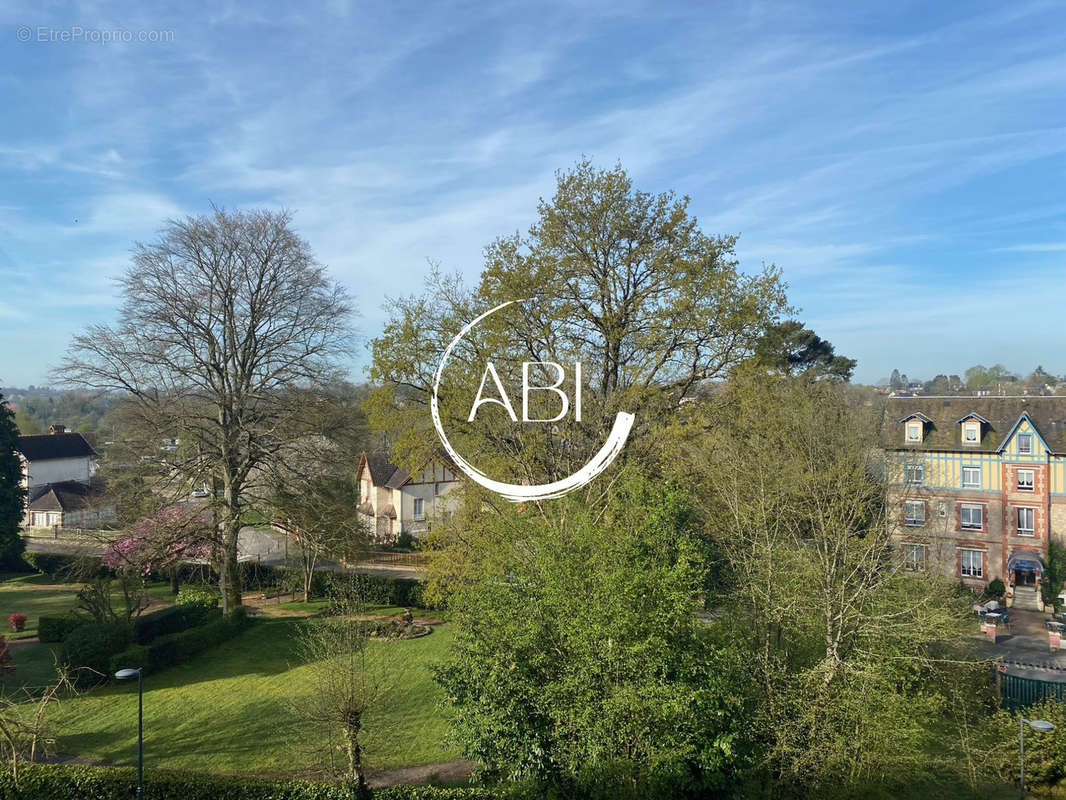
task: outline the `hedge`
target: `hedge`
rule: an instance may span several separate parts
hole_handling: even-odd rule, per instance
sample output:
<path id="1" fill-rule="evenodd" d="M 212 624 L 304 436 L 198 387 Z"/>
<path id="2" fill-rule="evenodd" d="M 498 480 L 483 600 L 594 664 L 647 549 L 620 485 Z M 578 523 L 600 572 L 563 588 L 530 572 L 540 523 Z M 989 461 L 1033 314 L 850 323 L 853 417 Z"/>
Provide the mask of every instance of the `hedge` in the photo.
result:
<path id="1" fill-rule="evenodd" d="M 38 637 L 40 642 L 47 643 L 63 642 L 73 630 L 86 624 L 86 619 L 73 616 L 52 617 L 43 616 L 38 619 Z"/>
<path id="2" fill-rule="evenodd" d="M 80 582 L 97 575 L 102 575 L 110 572 L 102 563 L 100 557 L 45 552 L 25 551 L 22 558 L 34 571 L 47 575 L 52 579 L 63 582 Z"/>
<path id="3" fill-rule="evenodd" d="M 430 609 L 435 607 L 423 599 L 423 584 L 417 579 L 381 575 L 320 570 L 313 575 L 311 590 L 313 596 L 357 596 L 366 603 Z M 285 591 L 301 591 L 303 587 L 303 574 L 302 569 L 282 566 L 266 566 L 246 561 L 242 566 L 242 586 L 246 589 L 279 589 Z"/>
<path id="4" fill-rule="evenodd" d="M 103 679 L 109 675 L 112 656 L 126 648 L 130 643 L 132 635 L 131 626 L 125 622 L 100 623 L 90 622 L 81 625 L 69 633 L 64 642 L 61 661 L 73 670 L 90 670 L 90 672 L 81 672 L 76 675 L 83 684 Z"/>
<path id="5" fill-rule="evenodd" d="M 248 618 L 243 608 L 239 608 L 228 618 L 218 617 L 208 623 L 181 632 L 159 637 L 146 644 L 131 645 L 111 656 L 109 664 L 111 674 L 123 668 L 141 668 L 145 674 L 154 673 L 173 665 L 186 662 L 208 649 L 235 637 L 248 625 Z"/>
<path id="6" fill-rule="evenodd" d="M 335 783 L 305 781 L 290 779 L 273 779 L 163 770 L 147 770 L 144 776 L 144 797 L 148 800 L 308 800 L 356 800 L 360 795 L 349 786 Z M 96 767 L 29 763 L 20 766 L 17 786 L 8 769 L 0 771 L 0 796 L 8 800 L 131 800 L 136 782 L 136 770 L 132 768 Z M 373 790 L 370 796 L 375 800 L 503 800 L 511 794 L 505 790 L 473 787 L 398 786 Z"/>
<path id="7" fill-rule="evenodd" d="M 138 617 L 134 623 L 134 639 L 139 644 L 145 644 L 160 636 L 181 632 L 193 627 L 205 624 L 213 617 L 217 617 L 219 612 L 199 603 L 172 606 Z"/>

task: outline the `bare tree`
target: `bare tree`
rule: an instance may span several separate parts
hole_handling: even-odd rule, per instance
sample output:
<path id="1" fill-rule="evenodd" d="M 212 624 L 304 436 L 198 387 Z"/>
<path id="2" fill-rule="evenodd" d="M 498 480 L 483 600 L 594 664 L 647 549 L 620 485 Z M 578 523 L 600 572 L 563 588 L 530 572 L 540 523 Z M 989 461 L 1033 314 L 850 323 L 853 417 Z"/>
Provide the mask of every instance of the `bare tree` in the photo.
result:
<path id="1" fill-rule="evenodd" d="M 236 547 L 243 515 L 259 495 L 274 463 L 287 446 L 309 434 L 300 413 L 308 392 L 339 377 L 339 364 L 350 348 L 352 308 L 346 291 L 328 278 L 325 267 L 315 261 L 308 244 L 291 229 L 289 213 L 264 211 L 232 212 L 216 209 L 212 215 L 168 221 L 156 243 L 136 245 L 131 267 L 118 281 L 124 299 L 117 325 L 93 325 L 75 339 L 55 378 L 98 390 L 123 392 L 132 400 L 144 457 L 158 468 L 168 489 L 176 493 L 204 484 L 215 488 L 212 499 L 218 519 L 217 557 L 224 610 L 228 613 L 242 602 Z"/>
<path id="2" fill-rule="evenodd" d="M 59 703 L 63 697 L 71 696 L 77 692 L 66 668 L 56 660 L 55 664 L 56 682 L 37 690 L 31 687 L 21 687 L 13 693 L 9 694 L 0 689 L 0 758 L 9 765 L 14 783 L 18 785 L 20 765 L 24 762 L 34 762 L 53 751 L 55 742 L 47 723 L 47 713 L 52 705 Z"/>
<path id="3" fill-rule="evenodd" d="M 307 684 L 311 692 L 299 701 L 293 710 L 313 726 L 341 732 L 347 757 L 346 778 L 361 789 L 366 788 L 363 736 L 369 713 L 386 700 L 390 687 L 400 683 L 395 673 L 387 676 L 384 661 L 370 652 L 367 624 L 361 619 L 362 605 L 356 599 L 338 600 L 337 615 L 321 620 L 310 620 L 300 629 L 298 652 L 313 668 Z"/>

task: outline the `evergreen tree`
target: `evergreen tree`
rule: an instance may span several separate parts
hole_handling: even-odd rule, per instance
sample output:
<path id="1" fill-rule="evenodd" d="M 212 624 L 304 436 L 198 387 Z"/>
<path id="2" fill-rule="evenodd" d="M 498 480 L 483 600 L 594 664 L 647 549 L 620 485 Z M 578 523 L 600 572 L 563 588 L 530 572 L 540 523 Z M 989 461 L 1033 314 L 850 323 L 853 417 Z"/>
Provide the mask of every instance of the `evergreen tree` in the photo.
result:
<path id="1" fill-rule="evenodd" d="M 16 453 L 19 432 L 14 422 L 14 414 L 0 395 L 0 568 L 14 568 L 21 560 L 21 555 L 24 549 L 24 543 L 19 533 L 19 528 L 23 516 L 26 492 L 21 483 L 22 472 L 20 461 Z"/>

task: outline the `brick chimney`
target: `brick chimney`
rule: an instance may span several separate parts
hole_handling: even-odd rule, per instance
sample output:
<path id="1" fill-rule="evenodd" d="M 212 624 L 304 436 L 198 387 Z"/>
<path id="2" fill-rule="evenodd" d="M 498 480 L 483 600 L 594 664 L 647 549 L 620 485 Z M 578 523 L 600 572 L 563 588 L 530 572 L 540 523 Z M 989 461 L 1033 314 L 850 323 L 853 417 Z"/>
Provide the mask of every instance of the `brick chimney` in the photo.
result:
<path id="1" fill-rule="evenodd" d="M 54 424 L 50 426 L 49 433 L 53 435 L 63 434 L 67 431 L 65 425 L 61 424 Z"/>

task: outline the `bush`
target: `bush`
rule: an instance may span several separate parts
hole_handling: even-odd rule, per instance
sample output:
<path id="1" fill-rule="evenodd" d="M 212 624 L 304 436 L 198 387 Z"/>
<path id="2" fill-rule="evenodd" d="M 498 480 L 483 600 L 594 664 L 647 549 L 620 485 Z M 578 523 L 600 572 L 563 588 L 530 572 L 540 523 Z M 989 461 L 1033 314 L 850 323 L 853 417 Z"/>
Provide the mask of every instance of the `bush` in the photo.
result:
<path id="1" fill-rule="evenodd" d="M 213 615 L 217 616 L 217 612 L 211 607 L 198 603 L 191 603 L 168 607 L 139 617 L 134 623 L 134 638 L 138 644 L 145 644 L 158 637 L 183 631 L 193 627 L 207 623 Z"/>
<path id="2" fill-rule="evenodd" d="M 78 676 L 81 683 L 91 682 L 95 679 L 92 673 L 99 673 L 97 680 L 109 674 L 112 657 L 126 648 L 130 643 L 132 636 L 131 626 L 124 622 L 102 623 L 84 623 L 69 633 L 65 639 L 62 654 L 62 662 L 73 670 L 84 670 Z"/>
<path id="3" fill-rule="evenodd" d="M 1004 582 L 998 577 L 990 581 L 984 589 L 984 597 L 988 599 L 994 599 L 998 601 L 1002 600 L 1006 593 L 1006 588 Z"/>
<path id="4" fill-rule="evenodd" d="M 75 616 L 51 617 L 43 616 L 38 619 L 38 639 L 44 643 L 63 642 L 73 630 L 86 624 L 86 620 Z"/>
<path id="5" fill-rule="evenodd" d="M 223 618 L 214 613 L 212 621 L 184 631 L 158 637 L 147 644 L 133 645 L 113 654 L 109 661 L 110 672 L 129 667 L 143 669 L 146 674 L 157 672 L 170 666 L 187 662 L 201 653 L 238 635 L 247 626 L 248 618 L 243 608 L 238 608 L 228 617 Z"/>
<path id="6" fill-rule="evenodd" d="M 27 620 L 27 615 L 20 613 L 13 613 L 8 616 L 7 621 L 10 628 L 16 632 L 22 632 L 25 628 L 25 624 Z"/>
<path id="7" fill-rule="evenodd" d="M 25 552 L 22 559 L 36 572 L 47 575 L 53 580 L 64 582 L 79 582 L 97 575 L 105 575 L 109 573 L 99 557 L 53 553 L 35 552 Z"/>
<path id="8" fill-rule="evenodd" d="M 358 800 L 359 794 L 350 786 L 334 783 L 211 774 L 180 771 L 147 770 L 145 774 L 145 797 L 151 800 L 178 798 L 182 800 L 335 800 Z M 0 795 L 7 800 L 127 800 L 133 796 L 132 788 L 136 783 L 136 770 L 131 768 L 97 767 L 28 763 L 20 766 L 17 785 L 8 769 L 0 772 Z M 514 795 L 514 791 L 473 787 L 397 786 L 374 790 L 370 795 L 375 800 L 503 800 Z"/>
<path id="9" fill-rule="evenodd" d="M 1066 778 L 1066 704 L 1049 698 L 1021 711 L 1026 719 L 1039 719 L 1052 722 L 1055 726 L 1054 730 L 1040 733 L 1027 728 L 1025 732 L 1026 768 L 1026 786 L 1051 786 Z M 988 720 L 985 740 L 993 743 L 987 750 L 983 760 L 985 768 L 989 769 L 993 777 L 1006 782 L 1017 782 L 1019 763 L 1018 759 L 1020 723 L 1018 713 L 1002 710 Z"/>
<path id="10" fill-rule="evenodd" d="M 215 590 L 202 586 L 184 586 L 178 592 L 174 602 L 180 605 L 186 605 L 195 604 L 204 606 L 208 608 L 217 608 L 220 603 L 220 596 Z"/>

